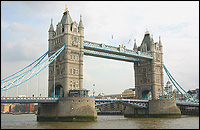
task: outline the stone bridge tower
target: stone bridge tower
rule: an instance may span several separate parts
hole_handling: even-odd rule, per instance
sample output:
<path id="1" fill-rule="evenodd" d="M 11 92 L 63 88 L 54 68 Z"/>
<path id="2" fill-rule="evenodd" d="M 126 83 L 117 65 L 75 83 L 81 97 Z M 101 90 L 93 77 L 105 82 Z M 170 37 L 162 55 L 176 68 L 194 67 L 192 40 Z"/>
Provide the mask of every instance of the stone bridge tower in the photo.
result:
<path id="1" fill-rule="evenodd" d="M 62 53 L 49 65 L 49 69 L 48 88 L 48 95 L 49 97 L 53 96 L 54 88 L 55 90 L 55 95 L 58 96 L 63 97 L 67 97 L 69 93 L 69 90 L 78 89 L 82 89 L 83 87 L 83 62 L 84 48 L 83 44 L 84 38 L 84 29 L 82 21 L 82 17 L 80 14 L 80 21 L 78 25 L 75 20 L 74 22 L 73 22 L 68 10 L 67 7 L 66 7 L 61 20 L 56 26 L 56 29 L 54 30 L 52 19 L 51 22 L 50 27 L 48 33 L 49 31 L 49 40 L 48 38 L 49 44 L 49 52 L 50 50 L 49 56 L 50 56 L 59 49 L 65 44 L 66 46 Z"/>
<path id="2" fill-rule="evenodd" d="M 136 98 L 139 99 L 157 99 L 162 96 L 163 96 L 164 90 L 163 68 L 163 47 L 159 36 L 159 44 L 158 42 L 154 43 L 154 41 L 152 37 L 150 37 L 150 35 L 148 31 L 146 31 L 145 35 L 140 47 L 137 47 L 136 45 L 136 41 L 134 44 L 134 50 L 142 52 L 147 52 L 152 54 L 153 58 L 153 60 L 141 60 L 140 62 L 136 62 L 134 63 L 135 79 L 135 84 Z"/>

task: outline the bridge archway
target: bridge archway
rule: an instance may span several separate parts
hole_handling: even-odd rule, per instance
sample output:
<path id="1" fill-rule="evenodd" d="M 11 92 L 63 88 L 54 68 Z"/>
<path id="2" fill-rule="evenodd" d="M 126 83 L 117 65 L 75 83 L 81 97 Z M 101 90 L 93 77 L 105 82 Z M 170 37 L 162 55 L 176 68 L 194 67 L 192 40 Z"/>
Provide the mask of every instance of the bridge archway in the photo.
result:
<path id="1" fill-rule="evenodd" d="M 62 86 L 61 85 L 57 85 L 55 88 L 55 97 L 64 97 L 64 90 Z"/>
<path id="2" fill-rule="evenodd" d="M 146 100 L 150 100 L 151 98 L 151 91 L 147 90 L 146 90 L 142 92 L 142 99 Z"/>

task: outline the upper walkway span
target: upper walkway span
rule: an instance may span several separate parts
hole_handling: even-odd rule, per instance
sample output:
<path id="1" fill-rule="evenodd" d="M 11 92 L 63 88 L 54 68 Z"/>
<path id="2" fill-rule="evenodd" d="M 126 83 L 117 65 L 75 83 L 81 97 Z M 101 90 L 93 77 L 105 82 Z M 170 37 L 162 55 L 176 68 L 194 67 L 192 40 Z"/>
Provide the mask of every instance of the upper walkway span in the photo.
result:
<path id="1" fill-rule="evenodd" d="M 138 62 L 141 60 L 139 59 L 152 60 L 153 58 L 151 53 L 147 53 L 133 50 L 126 49 L 126 47 L 124 46 L 114 47 L 115 46 L 106 45 L 102 43 L 97 43 L 88 41 L 84 41 L 84 55 L 89 55 L 97 57 L 101 57 L 105 58 L 118 60 L 130 62 Z"/>

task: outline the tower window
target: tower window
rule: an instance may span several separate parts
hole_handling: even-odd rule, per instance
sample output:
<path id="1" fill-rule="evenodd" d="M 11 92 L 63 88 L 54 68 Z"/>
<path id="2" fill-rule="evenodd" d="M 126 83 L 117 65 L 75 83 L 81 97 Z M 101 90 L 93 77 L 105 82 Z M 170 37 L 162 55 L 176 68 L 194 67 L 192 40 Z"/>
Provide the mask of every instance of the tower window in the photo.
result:
<path id="1" fill-rule="evenodd" d="M 150 79 L 148 79 L 148 84 L 150 81 Z"/>
<path id="2" fill-rule="evenodd" d="M 140 83 L 142 83 L 142 80 L 140 80 Z"/>
<path id="3" fill-rule="evenodd" d="M 60 71 L 61 70 L 57 69 L 57 75 L 59 75 Z"/>
<path id="4" fill-rule="evenodd" d="M 79 85 L 78 82 L 77 80 L 76 87 L 80 86 Z"/>
<path id="5" fill-rule="evenodd" d="M 143 70 L 144 73 L 146 73 L 146 67 L 144 67 Z"/>

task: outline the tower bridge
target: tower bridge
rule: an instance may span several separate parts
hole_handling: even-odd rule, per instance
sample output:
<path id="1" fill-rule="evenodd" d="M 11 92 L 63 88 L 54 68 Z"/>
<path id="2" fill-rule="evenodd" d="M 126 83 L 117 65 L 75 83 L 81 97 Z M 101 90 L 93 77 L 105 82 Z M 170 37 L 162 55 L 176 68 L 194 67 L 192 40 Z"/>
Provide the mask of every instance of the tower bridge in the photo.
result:
<path id="1" fill-rule="evenodd" d="M 148 31 L 145 32 L 141 45 L 138 48 L 135 41 L 133 50 L 128 49 L 124 46 L 120 45 L 117 47 L 111 46 L 104 43 L 98 43 L 84 40 L 84 28 L 81 14 L 79 24 L 72 20 L 72 19 L 67 8 L 66 8 L 60 21 L 56 26 L 55 30 L 51 19 L 50 27 L 48 31 L 49 35 L 48 40 L 48 50 L 45 54 L 23 69 L 12 75 L 1 80 L 1 91 L 7 91 L 22 84 L 22 83 L 26 82 L 41 72 L 44 68 L 49 67 L 48 84 L 48 97 L 40 98 L 36 99 L 36 98 L 27 97 L 27 99 L 12 99 L 9 97 L 1 98 L 2 102 L 16 101 L 27 102 L 38 102 L 39 106 L 37 118 L 38 121 L 92 121 L 97 119 L 97 113 L 95 109 L 95 103 L 104 103 L 109 101 L 98 101 L 92 97 L 87 97 L 88 90 L 83 88 L 83 56 L 86 55 L 117 60 L 134 63 L 135 81 L 136 99 L 140 101 L 139 103 L 149 104 L 148 105 L 140 106 L 135 101 L 129 102 L 123 100 L 119 101 L 125 103 L 128 105 L 125 115 L 128 117 L 133 116 L 138 116 L 138 114 L 154 116 L 160 115 L 180 117 L 180 111 L 176 105 L 178 103 L 174 100 L 161 100 L 164 94 L 164 80 L 163 76 L 164 74 L 163 70 L 164 66 L 163 53 L 163 47 L 160 36 L 159 38 L 159 42 L 155 42 Z M 198 101 L 187 94 L 185 97 L 190 101 Z M 165 68 L 169 77 L 172 75 Z M 48 55 L 47 61 L 43 59 Z M 151 93 L 151 98 L 147 97 Z M 172 76 L 171 80 L 175 80 Z M 145 99 L 145 103 L 141 101 Z M 118 102 L 116 100 L 111 102 Z M 148 108 L 148 111 L 145 109 Z"/>

